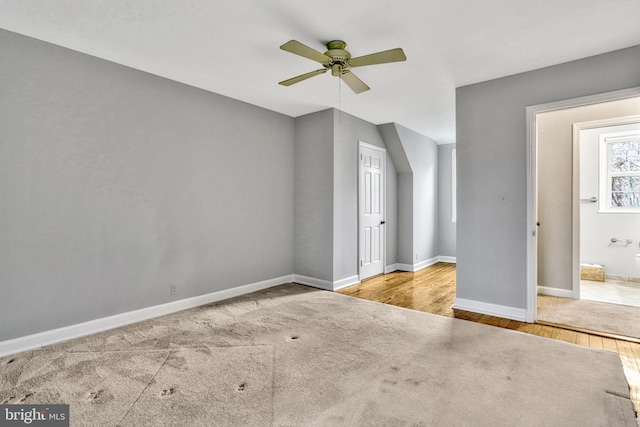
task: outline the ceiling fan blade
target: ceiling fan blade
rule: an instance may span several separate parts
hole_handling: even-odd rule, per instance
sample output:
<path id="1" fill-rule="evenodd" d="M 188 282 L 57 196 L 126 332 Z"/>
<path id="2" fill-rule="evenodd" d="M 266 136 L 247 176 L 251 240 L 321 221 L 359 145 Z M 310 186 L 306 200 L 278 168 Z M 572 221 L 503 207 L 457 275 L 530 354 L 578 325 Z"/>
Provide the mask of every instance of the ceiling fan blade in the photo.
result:
<path id="1" fill-rule="evenodd" d="M 295 40 L 291 40 L 279 47 L 282 48 L 281 49 L 312 60 L 322 63 L 330 62 L 331 58 L 328 56 Z"/>
<path id="2" fill-rule="evenodd" d="M 405 61 L 406 57 L 402 49 L 399 48 L 389 50 L 353 58 L 349 61 L 352 67 L 364 66 L 377 64 L 394 62 Z"/>
<path id="3" fill-rule="evenodd" d="M 370 89 L 367 85 L 350 71 L 344 71 L 340 76 L 343 81 L 357 94 L 361 93 Z"/>
<path id="4" fill-rule="evenodd" d="M 328 71 L 328 69 L 324 68 L 326 69 L 321 69 L 317 70 L 297 76 L 283 81 L 279 82 L 279 84 L 285 86 L 289 86 L 317 75 L 322 74 Z"/>

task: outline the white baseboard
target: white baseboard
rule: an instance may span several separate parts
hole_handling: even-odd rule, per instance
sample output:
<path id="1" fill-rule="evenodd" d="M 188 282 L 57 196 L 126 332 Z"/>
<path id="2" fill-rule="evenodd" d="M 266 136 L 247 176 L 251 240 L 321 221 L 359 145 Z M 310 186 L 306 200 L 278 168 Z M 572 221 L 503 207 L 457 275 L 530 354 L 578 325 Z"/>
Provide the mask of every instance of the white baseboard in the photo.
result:
<path id="1" fill-rule="evenodd" d="M 456 263 L 456 257 L 446 256 L 437 256 L 421 263 L 413 265 L 409 264 L 403 264 L 399 263 L 393 264 L 386 266 L 385 270 L 385 274 L 387 274 L 396 271 L 407 271 L 414 272 L 427 267 L 434 264 L 438 262 L 451 263 Z"/>
<path id="2" fill-rule="evenodd" d="M 293 276 L 293 282 L 300 284 L 314 287 L 325 290 L 332 291 L 336 291 L 343 288 L 354 285 L 360 282 L 359 276 L 354 276 L 343 279 L 333 282 L 327 280 L 295 274 Z"/>
<path id="3" fill-rule="evenodd" d="M 557 297 L 568 298 L 573 298 L 573 290 L 561 289 L 544 286 L 538 286 L 537 289 L 539 295 L 544 295 Z"/>
<path id="4" fill-rule="evenodd" d="M 398 265 L 399 264 L 392 264 L 387 266 L 386 265 L 384 273 L 386 274 L 399 270 Z"/>
<path id="5" fill-rule="evenodd" d="M 430 266 L 438 262 L 439 257 L 434 257 L 427 260 L 425 260 L 415 264 L 404 264 L 400 263 L 394 264 L 397 266 L 397 270 L 404 271 L 412 272 L 416 272 L 420 270 Z"/>
<path id="6" fill-rule="evenodd" d="M 435 264 L 438 262 L 438 256 L 425 260 L 413 266 L 415 266 L 415 270 L 413 271 L 418 271 L 425 268 Z"/>
<path id="7" fill-rule="evenodd" d="M 293 274 L 280 277 L 207 294 L 171 302 L 128 312 L 89 321 L 0 342 L 0 357 L 18 353 L 69 340 L 149 319 L 239 296 L 293 281 Z"/>
<path id="8" fill-rule="evenodd" d="M 415 271 L 414 269 L 414 265 L 408 264 L 397 263 L 396 265 L 395 263 L 396 269 L 396 270 L 401 271 L 406 271 L 411 272 Z"/>
<path id="9" fill-rule="evenodd" d="M 350 277 L 333 282 L 333 290 L 336 291 L 356 284 L 360 283 L 360 280 L 358 275 Z"/>
<path id="10" fill-rule="evenodd" d="M 22 352 L 100 332 L 133 323 L 169 314 L 179 311 L 235 297 L 282 284 L 293 282 L 331 291 L 335 291 L 359 283 L 359 276 L 352 276 L 335 282 L 294 274 L 255 283 L 171 302 L 115 315 L 38 333 L 8 340 L 0 341 L 0 357 Z M 454 257 L 435 257 L 413 265 L 405 264 L 391 264 L 385 268 L 385 273 L 390 273 L 397 270 L 414 272 L 439 262 L 456 262 Z"/>
<path id="11" fill-rule="evenodd" d="M 304 285 L 310 286 L 329 291 L 333 291 L 333 283 L 330 281 L 302 275 L 294 274 L 293 277 L 293 282 Z"/>
<path id="12" fill-rule="evenodd" d="M 505 306 L 493 304 L 472 300 L 456 298 L 452 308 L 477 313 L 485 314 L 498 317 L 521 321 L 524 322 L 526 318 L 526 309 L 523 309 Z"/>

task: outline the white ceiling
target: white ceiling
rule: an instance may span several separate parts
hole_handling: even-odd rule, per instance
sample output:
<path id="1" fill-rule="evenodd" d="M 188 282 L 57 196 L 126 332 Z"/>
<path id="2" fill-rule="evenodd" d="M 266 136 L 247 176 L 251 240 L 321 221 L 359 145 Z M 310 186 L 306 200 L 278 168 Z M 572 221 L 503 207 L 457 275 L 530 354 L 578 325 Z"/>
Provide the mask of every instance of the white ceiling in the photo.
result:
<path id="1" fill-rule="evenodd" d="M 227 0 L 0 0 L 0 27 L 250 103 L 294 117 L 334 107 L 376 124 L 395 122 L 435 139 L 439 143 L 455 143 L 455 88 L 461 86 L 640 44 L 640 0 L 403 0 L 385 1 Z M 328 73 L 289 87 L 280 86 L 276 82 L 319 68 L 317 63 L 281 50 L 278 46 L 292 38 L 324 52 L 326 42 L 333 39 L 345 40 L 353 57 L 402 46 L 408 61 L 353 69 L 372 89 L 357 96 Z"/>

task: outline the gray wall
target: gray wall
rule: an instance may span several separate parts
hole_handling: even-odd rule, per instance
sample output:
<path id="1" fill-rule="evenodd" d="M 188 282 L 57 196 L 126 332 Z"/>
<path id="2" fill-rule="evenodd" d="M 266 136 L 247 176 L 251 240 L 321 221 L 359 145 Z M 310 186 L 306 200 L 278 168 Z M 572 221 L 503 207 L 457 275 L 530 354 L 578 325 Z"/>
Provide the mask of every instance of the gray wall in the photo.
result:
<path id="1" fill-rule="evenodd" d="M 357 141 L 386 146 L 378 126 L 333 109 L 295 119 L 0 29 L 0 81 L 5 82 L 0 103 L 0 192 L 3 202 L 0 218 L 0 279 L 4 293 L 0 306 L 4 318 L 21 318 L 20 323 L 0 322 L 0 340 L 7 339 L 295 273 L 333 282 L 354 277 L 358 273 L 357 208 Z M 415 264 L 438 255 L 438 148 L 432 140 L 400 126 L 392 125 L 404 143 L 398 158 L 387 155 L 386 265 Z M 401 261 L 401 232 L 409 244 Z M 178 285 L 178 295 L 170 295 L 171 284 Z M 403 173 L 396 172 L 396 159 Z"/>
<path id="2" fill-rule="evenodd" d="M 640 114 L 640 98 L 627 99 L 572 108 L 538 114 L 537 120 L 538 134 L 538 219 L 542 225 L 539 229 L 538 244 L 538 285 L 548 287 L 568 290 L 572 289 L 572 274 L 573 262 L 572 258 L 573 240 L 572 232 L 573 162 L 573 124 L 578 123 Z M 614 217 L 625 218 L 623 214 L 613 214 Z M 597 203 L 590 206 L 597 210 Z M 599 196 L 595 193 L 585 197 Z M 597 142 L 595 156 L 597 161 Z M 612 214 L 603 214 L 610 217 Z"/>
<path id="3" fill-rule="evenodd" d="M 438 250 L 439 256 L 456 257 L 456 224 L 451 221 L 452 217 L 452 150 L 456 148 L 455 144 L 438 145 L 438 230 Z"/>
<path id="4" fill-rule="evenodd" d="M 0 283 L 2 287 L 0 341 L 170 301 L 291 274 L 293 270 L 294 119 L 285 116 L 9 32 L 0 30 L 0 81 L 3 85 L 0 100 Z M 170 284 L 178 285 L 178 295 L 170 296 Z"/>
<path id="5" fill-rule="evenodd" d="M 521 74 L 463 87 L 456 89 L 457 124 L 458 195 L 457 248 L 457 297 L 522 309 L 526 309 L 526 250 L 527 246 L 526 203 L 527 192 L 526 159 L 526 107 L 556 101 L 640 86 L 640 45 L 630 48 Z M 499 202 L 499 193 L 504 193 L 507 197 L 503 203 Z"/>
<path id="6" fill-rule="evenodd" d="M 413 212 L 414 216 L 413 227 L 413 247 L 414 265 L 439 255 L 438 250 L 438 199 L 438 151 L 437 144 L 429 138 L 402 126 L 396 124 L 395 126 L 412 168 L 413 172 Z"/>
<path id="7" fill-rule="evenodd" d="M 398 174 L 398 249 L 397 264 L 413 265 L 415 261 L 414 250 L 414 222 L 418 220 L 414 218 L 414 202 L 413 189 L 414 185 L 413 174 L 405 174 Z"/>
<path id="8" fill-rule="evenodd" d="M 413 266 L 438 256 L 438 148 L 436 143 L 429 138 L 395 123 L 391 123 L 378 126 L 388 147 L 392 159 L 399 166 L 398 185 L 398 263 Z"/>
<path id="9" fill-rule="evenodd" d="M 333 214 L 334 256 L 333 279 L 337 281 L 358 275 L 358 169 L 359 161 L 358 157 L 359 141 L 385 148 L 385 144 L 377 127 L 370 123 L 351 115 L 334 109 L 334 168 L 334 210 Z M 385 233 L 387 249 L 385 256 L 387 261 L 395 262 L 397 223 L 394 214 L 397 208 L 397 200 L 396 189 L 393 184 L 396 180 L 396 170 L 387 152 L 385 177 L 386 181 L 386 216 Z"/>
<path id="10" fill-rule="evenodd" d="M 331 109 L 295 118 L 295 158 L 294 198 L 295 202 L 294 245 L 295 250 L 294 261 L 294 273 L 322 280 L 333 281 L 333 195 L 334 191 L 333 160 L 333 135 L 334 117 Z"/>
<path id="11" fill-rule="evenodd" d="M 376 126 L 356 117 L 334 109 L 330 109 L 297 118 L 295 126 L 295 251 L 294 274 L 332 282 L 353 278 L 358 275 L 358 151 L 359 141 L 385 148 L 385 144 Z M 387 244 L 387 261 L 395 264 L 397 233 L 397 181 L 395 167 L 387 154 L 387 191 L 386 198 L 387 226 L 386 230 Z"/>
<path id="12" fill-rule="evenodd" d="M 413 208 L 413 172 L 405 151 L 394 123 L 379 125 L 378 128 L 384 140 L 387 147 L 387 154 L 392 160 L 395 166 L 397 174 L 397 230 L 396 253 L 396 262 L 387 261 L 386 266 L 391 270 L 398 269 L 395 263 L 408 264 L 413 264 L 413 241 L 414 237 L 413 232 L 414 213 Z"/>

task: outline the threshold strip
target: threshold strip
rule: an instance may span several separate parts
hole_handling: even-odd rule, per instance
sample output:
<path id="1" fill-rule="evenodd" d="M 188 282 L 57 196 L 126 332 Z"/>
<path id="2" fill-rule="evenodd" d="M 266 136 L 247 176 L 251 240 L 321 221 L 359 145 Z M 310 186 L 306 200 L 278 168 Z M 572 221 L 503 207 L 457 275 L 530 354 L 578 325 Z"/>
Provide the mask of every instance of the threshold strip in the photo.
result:
<path id="1" fill-rule="evenodd" d="M 540 325 L 547 326 L 578 332 L 584 333 L 597 336 L 623 341 L 640 344 L 640 339 L 635 338 L 606 332 L 592 330 L 573 326 L 537 320 L 535 323 Z"/>

